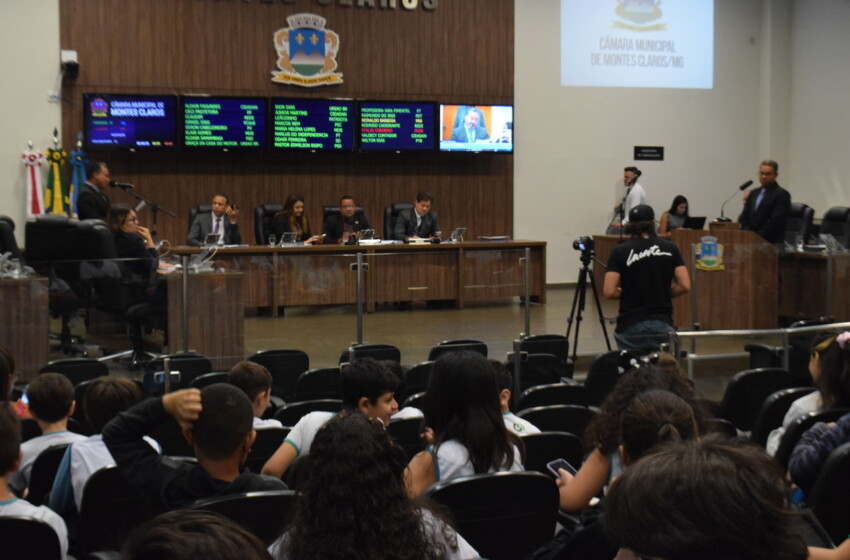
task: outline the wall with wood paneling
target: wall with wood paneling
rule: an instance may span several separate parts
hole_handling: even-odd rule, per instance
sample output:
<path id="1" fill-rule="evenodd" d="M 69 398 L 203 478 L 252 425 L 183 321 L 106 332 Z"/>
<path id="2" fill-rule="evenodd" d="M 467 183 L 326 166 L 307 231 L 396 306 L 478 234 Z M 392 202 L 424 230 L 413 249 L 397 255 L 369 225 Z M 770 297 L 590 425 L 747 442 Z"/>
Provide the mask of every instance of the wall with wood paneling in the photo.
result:
<path id="1" fill-rule="evenodd" d="M 508 104 L 513 102 L 514 1 L 510 0 L 442 0 L 433 10 L 419 9 L 387 9 L 342 5 L 336 1 L 325 7 L 315 0 L 296 0 L 272 2 L 225 0 L 60 0 L 61 48 L 77 50 L 80 63 L 79 78 L 63 87 L 63 136 L 65 147 L 73 145 L 82 125 L 82 93 L 206 93 L 216 95 L 240 95 L 427 100 L 450 103 Z M 513 232 L 513 156 L 502 154 L 383 155 L 308 153 L 201 153 L 186 151 L 169 154 L 114 152 L 88 154 L 109 164 L 113 179 L 135 183 L 143 194 L 178 214 L 176 219 L 160 215 L 159 237 L 182 243 L 188 228 L 187 210 L 223 190 L 240 206 L 243 239 L 253 241 L 251 208 L 264 202 L 283 202 L 291 191 L 305 195 L 310 221 L 320 228 L 321 206 L 335 203 L 344 192 L 354 196 L 376 228 L 382 228 L 383 207 L 395 201 L 412 201 L 417 190 L 431 190 L 445 230 L 467 225 L 470 236 L 508 234 Z M 327 27 L 341 36 L 337 61 L 345 83 L 337 86 L 308 89 L 271 83 L 271 72 L 277 70 L 272 33 L 287 26 L 286 16 L 307 11 L 326 17 Z M 130 201 L 128 194 L 112 191 L 112 201 Z M 142 221 L 150 222 L 149 210 L 142 211 Z"/>

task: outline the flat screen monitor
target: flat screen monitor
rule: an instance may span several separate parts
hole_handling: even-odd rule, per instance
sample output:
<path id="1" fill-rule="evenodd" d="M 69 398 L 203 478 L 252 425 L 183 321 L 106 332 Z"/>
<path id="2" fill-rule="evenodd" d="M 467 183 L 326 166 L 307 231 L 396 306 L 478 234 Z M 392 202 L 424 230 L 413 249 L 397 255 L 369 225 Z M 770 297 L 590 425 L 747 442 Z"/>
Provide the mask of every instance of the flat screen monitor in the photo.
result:
<path id="1" fill-rule="evenodd" d="M 329 150 L 352 151 L 354 146 L 354 100 L 272 98 L 271 103 L 271 145 L 273 149 L 315 150 Z"/>
<path id="2" fill-rule="evenodd" d="M 513 152 L 513 105 L 458 105 L 441 104 L 440 109 L 440 124 L 441 128 L 440 151 L 477 152 L 496 152 L 509 153 Z"/>
<path id="3" fill-rule="evenodd" d="M 437 103 L 428 102 L 364 101 L 360 101 L 358 105 L 358 133 L 359 151 L 364 152 L 423 152 L 436 151 L 437 143 L 436 123 Z"/>
<path id="4" fill-rule="evenodd" d="M 150 95 L 104 94 L 89 93 L 83 95 L 84 117 L 84 147 L 87 151 L 108 150 L 119 150 L 176 149 L 178 135 L 177 100 L 176 95 Z"/>
<path id="5" fill-rule="evenodd" d="M 237 97 L 185 96 L 181 98 L 183 114 L 183 145 L 188 148 L 221 150 L 242 149 L 265 149 L 267 145 L 266 141 L 267 127 L 267 111 L 268 103 L 266 98 L 248 97 Z"/>

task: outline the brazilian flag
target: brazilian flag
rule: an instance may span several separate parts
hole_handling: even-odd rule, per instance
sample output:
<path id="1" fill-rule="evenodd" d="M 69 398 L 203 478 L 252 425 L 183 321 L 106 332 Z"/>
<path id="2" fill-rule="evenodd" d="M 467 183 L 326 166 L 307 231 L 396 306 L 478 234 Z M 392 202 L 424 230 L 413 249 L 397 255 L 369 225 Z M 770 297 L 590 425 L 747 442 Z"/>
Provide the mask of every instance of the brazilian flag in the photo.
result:
<path id="1" fill-rule="evenodd" d="M 67 161 L 68 155 L 65 151 L 60 148 L 52 149 L 47 150 L 46 154 L 49 167 L 48 179 L 45 188 L 45 213 L 52 214 L 63 214 L 70 215 L 70 199 L 67 185 L 64 179 L 63 172 L 64 165 Z"/>

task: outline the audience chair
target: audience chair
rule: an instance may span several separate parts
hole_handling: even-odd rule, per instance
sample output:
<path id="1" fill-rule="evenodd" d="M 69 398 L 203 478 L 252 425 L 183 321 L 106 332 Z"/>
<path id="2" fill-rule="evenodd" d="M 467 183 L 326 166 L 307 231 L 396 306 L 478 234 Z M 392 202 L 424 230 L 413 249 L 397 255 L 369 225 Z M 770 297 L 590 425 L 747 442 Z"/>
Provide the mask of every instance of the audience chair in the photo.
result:
<path id="1" fill-rule="evenodd" d="M 411 395 L 405 399 L 401 407 L 402 408 L 409 407 L 413 407 L 422 410 L 425 396 L 425 391 L 417 393 Z"/>
<path id="2" fill-rule="evenodd" d="M 10 251 L 12 257 L 10 258 L 22 260 L 22 255 L 18 246 L 14 235 L 15 225 L 14 221 L 9 217 L 4 215 L 0 215 L 0 255 Z"/>
<path id="3" fill-rule="evenodd" d="M 272 203 L 265 203 L 254 208 L 253 212 L 255 241 L 257 245 L 267 245 L 270 234 L 274 233 L 273 221 L 275 215 L 283 210 L 283 205 Z"/>
<path id="4" fill-rule="evenodd" d="M 274 413 L 274 418 L 278 420 L 285 426 L 291 427 L 295 425 L 301 417 L 311 412 L 318 411 L 339 412 L 342 408 L 342 401 L 338 399 L 319 399 L 315 400 L 305 401 L 286 404 Z"/>
<path id="5" fill-rule="evenodd" d="M 574 405 L 587 407 L 589 403 L 587 389 L 581 385 L 573 385 L 558 382 L 560 383 L 546 384 L 530 387 L 522 392 L 516 400 L 515 408 L 521 410 L 536 407 L 561 404 L 566 405 Z"/>
<path id="6" fill-rule="evenodd" d="M 402 212 L 414 208 L 414 205 L 410 203 L 398 202 L 385 207 L 384 212 L 384 240 L 390 240 L 394 239 L 394 231 L 398 216 Z"/>
<path id="7" fill-rule="evenodd" d="M 340 367 L 326 367 L 324 368 L 316 368 L 303 372 L 296 381 L 295 393 L 290 402 L 298 402 L 319 399 L 341 399 L 340 380 Z"/>
<path id="8" fill-rule="evenodd" d="M 200 375 L 191 380 L 189 386 L 193 388 L 202 389 L 210 385 L 217 383 L 227 383 L 228 381 L 229 372 L 213 372 Z"/>
<path id="9" fill-rule="evenodd" d="M 212 372 L 212 366 L 210 360 L 204 356 L 193 352 L 181 352 L 173 354 L 164 355 L 151 362 L 147 367 L 147 375 L 153 376 L 156 372 L 160 372 L 164 371 L 164 358 L 170 358 L 169 366 L 171 374 L 171 391 L 188 388 L 193 380 L 197 377 Z M 179 380 L 176 379 L 176 372 L 179 372 Z"/>
<path id="10" fill-rule="evenodd" d="M 547 475 L 551 474 L 546 467 L 547 463 L 562 457 L 577 469 L 581 466 L 583 457 L 583 447 L 578 436 L 568 432 L 545 431 L 540 433 L 523 435 L 521 438 L 525 447 L 526 459 L 524 464 L 526 471 L 535 471 Z"/>
<path id="11" fill-rule="evenodd" d="M 744 346 L 744 350 L 749 354 L 749 369 L 766 368 L 773 368 L 782 367 L 782 361 L 784 349 L 781 347 L 777 347 L 765 344 L 748 344 Z"/>
<path id="12" fill-rule="evenodd" d="M 401 363 L 401 355 L 399 349 L 393 345 L 374 343 L 363 343 L 361 344 L 354 344 L 341 352 L 339 360 L 339 364 L 349 363 L 352 359 L 352 350 L 353 352 L 353 359 L 366 358 L 372 358 L 376 360 L 385 360 Z"/>
<path id="13" fill-rule="evenodd" d="M 588 393 L 589 405 L 599 407 L 619 380 L 621 374 L 618 369 L 620 355 L 620 351 L 611 351 L 596 356 L 591 363 L 588 370 L 584 385 Z"/>
<path id="14" fill-rule="evenodd" d="M 551 354 L 556 356 L 563 361 L 565 369 L 565 377 L 572 378 L 574 371 L 574 363 L 569 357 L 569 342 L 565 336 L 557 334 L 542 334 L 529 336 L 521 340 L 520 350 L 532 354 Z"/>
<path id="15" fill-rule="evenodd" d="M 51 361 L 41 368 L 39 373 L 58 373 L 63 375 L 69 379 L 73 385 L 77 385 L 85 381 L 93 380 L 99 377 L 109 375 L 109 368 L 105 363 L 95 359 L 87 358 L 66 358 L 63 359 Z"/>
<path id="16" fill-rule="evenodd" d="M 782 426 L 785 415 L 794 401 L 816 390 L 814 387 L 792 387 L 774 392 L 765 399 L 757 415 L 750 434 L 750 439 L 764 447 L 771 431 Z"/>
<path id="17" fill-rule="evenodd" d="M 387 428 L 387 432 L 400 447 L 405 451 L 410 459 L 418 453 L 426 448 L 427 444 L 424 439 L 420 437 L 424 429 L 424 418 L 405 418 L 407 419 L 392 420 Z"/>
<path id="18" fill-rule="evenodd" d="M 820 228 L 820 234 L 831 234 L 846 249 L 850 244 L 850 207 L 832 207 L 823 216 Z"/>
<path id="19" fill-rule="evenodd" d="M 190 505 L 188 509 L 195 509 L 209 511 L 231 519 L 256 536 L 268 546 L 278 539 L 291 519 L 295 504 L 297 493 L 292 490 L 278 490 L 252 492 L 222 496 L 200 500 Z"/>
<path id="20" fill-rule="evenodd" d="M 74 387 L 74 393 L 75 407 L 71 418 L 78 422 L 85 435 L 92 435 L 92 431 L 85 414 L 85 396 L 88 389 L 97 379 L 89 379 L 76 384 Z"/>
<path id="21" fill-rule="evenodd" d="M 69 444 L 62 444 L 49 447 L 38 454 L 32 466 L 27 497 L 27 500 L 34 505 L 46 505 L 49 497 L 58 468 Z"/>
<path id="22" fill-rule="evenodd" d="M 267 368 L 272 377 L 272 394 L 283 399 L 289 399 L 293 396 L 297 379 L 301 373 L 310 369 L 309 358 L 304 351 L 293 349 L 275 349 L 271 350 L 260 350 L 246 359 L 260 364 Z"/>
<path id="23" fill-rule="evenodd" d="M 835 544 L 817 518 L 810 509 L 800 509 L 795 517 L 795 526 L 803 539 L 807 546 L 813 546 L 830 549 L 835 548 Z"/>
<path id="24" fill-rule="evenodd" d="M 403 383 L 404 389 L 403 394 L 397 396 L 397 401 L 402 402 L 410 396 L 415 394 L 424 392 L 427 388 L 428 381 L 433 367 L 433 361 L 425 361 L 417 364 L 405 371 Z"/>
<path id="25" fill-rule="evenodd" d="M 585 428 L 597 413 L 594 409 L 581 406 L 569 405 L 550 405 L 521 410 L 516 414 L 536 426 L 542 431 L 559 431 L 571 433 L 581 438 Z"/>
<path id="26" fill-rule="evenodd" d="M 845 414 L 850 413 L 850 408 L 834 408 L 821 411 L 815 411 L 800 416 L 786 428 L 785 432 L 780 440 L 777 450 L 774 457 L 780 464 L 783 468 L 787 469 L 790 457 L 795 447 L 804 433 L 816 423 L 821 422 L 827 423 L 836 421 Z"/>
<path id="27" fill-rule="evenodd" d="M 128 534 L 136 527 L 154 517 L 154 511 L 147 501 L 127 480 L 115 465 L 102 468 L 91 475 L 84 487 L 81 504 L 77 534 L 79 548 L 86 553 L 110 550 L 115 551 L 120 550 Z"/>
<path id="28" fill-rule="evenodd" d="M 4 560 L 64 560 L 58 535 L 50 525 L 43 521 L 29 517 L 8 516 L 10 517 L 0 517 L 0 541 L 2 548 L 2 556 Z"/>
<path id="29" fill-rule="evenodd" d="M 459 351 L 469 351 L 476 352 L 487 358 L 488 352 L 487 346 L 484 342 L 477 340 L 446 340 L 439 343 L 430 350 L 428 358 L 429 361 L 435 361 L 441 356 L 447 353 Z"/>
<path id="30" fill-rule="evenodd" d="M 212 213 L 212 205 L 208 203 L 206 204 L 200 204 L 193 207 L 189 210 L 188 216 L 187 235 L 190 230 L 191 232 L 191 227 L 196 217 L 200 214 L 208 214 Z"/>
<path id="31" fill-rule="evenodd" d="M 735 426 L 729 421 L 722 418 L 706 418 L 703 422 L 705 432 L 708 433 L 720 434 L 734 439 L 740 435 Z"/>
<path id="32" fill-rule="evenodd" d="M 729 420 L 738 430 L 747 431 L 751 430 L 761 407 L 767 397 L 776 391 L 794 386 L 788 371 L 780 368 L 759 368 L 739 372 L 731 378 L 726 387 L 721 404 L 720 417 Z"/>
<path id="33" fill-rule="evenodd" d="M 551 354 L 532 354 L 520 353 L 520 392 L 535 386 L 559 383 L 566 378 L 570 378 L 566 363 L 556 356 Z M 515 352 L 507 353 L 506 367 L 515 375 Z"/>
<path id="34" fill-rule="evenodd" d="M 813 487 L 806 499 L 806 506 L 811 509 L 833 542 L 842 543 L 850 531 L 850 470 L 850 443 L 845 443 L 832 451 L 822 467 Z"/>
<path id="35" fill-rule="evenodd" d="M 301 479 L 304 473 L 304 466 L 308 455 L 304 454 L 299 454 L 283 474 L 281 478 L 290 490 L 297 490 Z"/>
<path id="36" fill-rule="evenodd" d="M 279 447 L 283 442 L 290 430 L 287 428 L 280 428 L 270 427 L 256 430 L 256 438 L 245 462 L 245 466 L 255 473 L 261 472 L 263 466 Z"/>
<path id="37" fill-rule="evenodd" d="M 785 224 L 785 241 L 789 243 L 794 244 L 798 235 L 802 237 L 804 243 L 808 243 L 811 228 L 814 216 L 814 209 L 804 203 L 792 202 L 790 208 Z"/>
<path id="38" fill-rule="evenodd" d="M 558 490 L 551 477 L 535 472 L 500 472 L 455 478 L 439 482 L 426 489 L 425 495 L 448 508 L 458 531 L 483 557 L 492 560 L 513 560 L 524 558 L 552 539 L 554 535 L 558 510 Z"/>

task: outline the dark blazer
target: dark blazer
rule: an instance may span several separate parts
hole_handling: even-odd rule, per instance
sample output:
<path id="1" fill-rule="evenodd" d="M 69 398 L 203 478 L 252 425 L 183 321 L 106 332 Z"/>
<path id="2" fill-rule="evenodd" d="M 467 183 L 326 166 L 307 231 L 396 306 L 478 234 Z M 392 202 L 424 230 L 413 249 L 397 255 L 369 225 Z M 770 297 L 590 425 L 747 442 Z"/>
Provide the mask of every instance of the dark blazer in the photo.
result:
<path id="1" fill-rule="evenodd" d="M 339 212 L 326 217 L 323 227 L 323 232 L 326 236 L 324 244 L 335 244 L 340 243 L 343 235 L 343 217 Z M 352 218 L 353 222 L 352 230 L 356 232 L 366 229 L 370 229 L 369 223 L 363 212 L 356 212 Z"/>
<path id="2" fill-rule="evenodd" d="M 196 216 L 191 226 L 187 240 L 187 244 L 191 246 L 202 246 L 205 240 L 206 235 L 213 232 L 213 213 L 204 213 Z M 226 214 L 222 214 L 222 223 L 224 227 L 224 244 L 231 245 L 237 245 L 242 243 L 241 236 L 238 228 L 238 224 L 231 224 Z"/>
<path id="3" fill-rule="evenodd" d="M 440 229 L 440 225 L 438 216 L 435 212 L 429 211 L 426 215 L 422 217 L 422 221 L 417 231 L 416 226 L 416 222 L 415 209 L 410 209 L 402 211 L 398 214 L 394 229 L 394 238 L 403 241 L 412 236 L 425 237 L 434 237 Z"/>
<path id="4" fill-rule="evenodd" d="M 791 197 L 787 191 L 774 182 L 770 185 L 752 191 L 748 197 L 741 214 L 738 220 L 743 230 L 753 231 L 770 243 L 779 244 L 784 243 L 784 233 L 786 219 L 790 211 Z M 757 209 L 754 207 L 762 190 L 765 196 Z"/>
<path id="5" fill-rule="evenodd" d="M 77 209 L 78 219 L 99 219 L 106 220 L 110 205 L 110 200 L 107 195 L 89 183 L 85 183 L 81 189 L 77 199 Z"/>
<path id="6" fill-rule="evenodd" d="M 461 126 L 454 129 L 450 139 L 453 141 L 464 143 L 468 142 L 468 136 L 466 126 Z M 489 139 L 489 135 L 484 127 L 479 126 L 475 128 L 475 141 Z"/>

